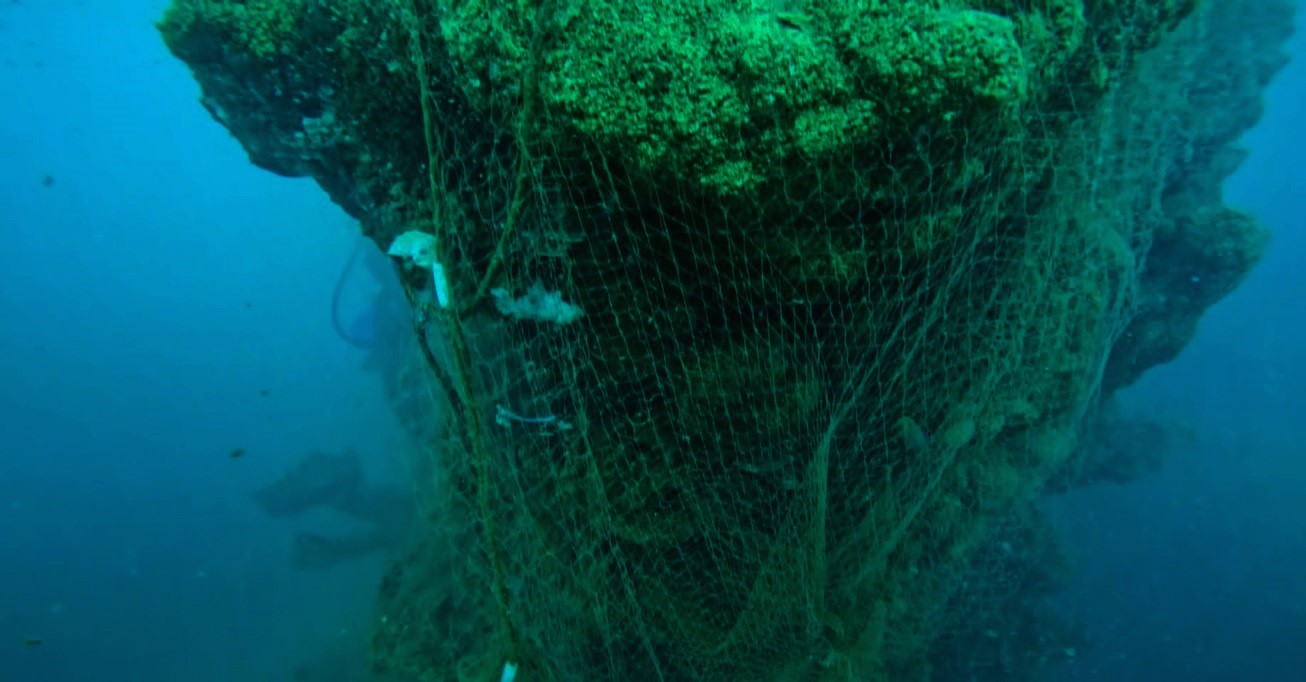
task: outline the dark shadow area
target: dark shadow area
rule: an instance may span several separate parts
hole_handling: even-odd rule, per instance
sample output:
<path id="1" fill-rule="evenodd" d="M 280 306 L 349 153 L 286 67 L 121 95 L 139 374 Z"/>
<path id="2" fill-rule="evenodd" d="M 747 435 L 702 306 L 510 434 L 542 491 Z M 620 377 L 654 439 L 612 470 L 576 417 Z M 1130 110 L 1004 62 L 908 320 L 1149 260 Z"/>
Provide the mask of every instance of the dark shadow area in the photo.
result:
<path id="1" fill-rule="evenodd" d="M 364 475 L 358 454 L 351 450 L 338 454 L 316 451 L 309 453 L 277 481 L 255 491 L 252 498 L 262 511 L 273 518 L 295 518 L 316 510 L 330 510 L 353 522 L 354 527 L 343 531 L 300 530 L 295 532 L 292 553 L 292 565 L 299 570 L 320 570 L 376 553 L 402 549 L 413 531 L 416 514 L 412 494 L 401 487 L 369 483 Z"/>

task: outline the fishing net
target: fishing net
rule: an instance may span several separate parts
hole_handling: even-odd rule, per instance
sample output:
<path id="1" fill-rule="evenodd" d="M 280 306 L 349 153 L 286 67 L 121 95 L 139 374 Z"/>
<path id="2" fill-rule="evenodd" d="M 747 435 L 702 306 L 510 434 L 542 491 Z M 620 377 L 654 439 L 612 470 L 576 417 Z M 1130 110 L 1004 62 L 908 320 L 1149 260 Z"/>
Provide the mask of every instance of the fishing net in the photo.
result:
<path id="1" fill-rule="evenodd" d="M 283 174 L 314 176 L 382 247 L 421 233 L 427 253 L 403 266 L 429 386 L 430 480 L 423 482 L 427 538 L 386 576 L 374 646 L 377 666 L 433 680 L 492 680 L 512 671 L 528 680 L 904 680 L 964 669 L 960 650 L 1010 635 L 964 621 L 1022 585 L 1009 555 L 1043 543 L 1028 503 L 1049 476 L 1074 467 L 1076 435 L 1103 395 L 1178 352 L 1203 309 L 1233 288 L 1264 247 L 1261 227 L 1220 203 L 1219 183 L 1238 163 L 1229 141 L 1256 119 L 1258 90 L 1278 67 L 1287 9 L 1277 2 L 1102 2 L 1078 0 L 850 1 L 650 0 L 644 2 L 391 0 L 176 0 L 160 26 L 172 50 L 192 66 L 211 112 L 241 140 L 255 163 Z M 1214 115 L 1193 111 L 1222 97 L 1235 104 Z M 1266 38 L 1252 46 L 1229 25 Z"/>

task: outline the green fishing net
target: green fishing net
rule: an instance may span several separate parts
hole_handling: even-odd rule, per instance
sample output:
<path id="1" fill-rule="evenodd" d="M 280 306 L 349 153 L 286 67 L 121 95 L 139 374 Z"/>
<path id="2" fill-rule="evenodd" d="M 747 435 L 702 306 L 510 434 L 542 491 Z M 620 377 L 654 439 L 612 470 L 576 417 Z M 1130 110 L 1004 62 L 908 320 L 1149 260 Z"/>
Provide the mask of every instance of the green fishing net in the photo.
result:
<path id="1" fill-rule="evenodd" d="M 254 163 L 282 174 L 313 176 L 383 248 L 419 232 L 428 260 L 402 263 L 421 345 L 425 408 L 414 410 L 430 461 L 421 488 L 428 529 L 420 546 L 393 566 L 384 583 L 373 652 L 378 667 L 430 680 L 555 680 L 925 680 L 958 669 L 965 633 L 1025 575 L 1002 554 L 1040 545 L 1044 530 L 1029 506 L 1048 478 L 1076 469 L 1076 438 L 1105 395 L 1179 352 L 1203 309 L 1236 286 L 1265 246 L 1261 227 L 1220 202 L 1219 185 L 1241 158 L 1230 142 L 1259 116 L 1259 90 L 1280 65 L 1289 9 L 1272 1 L 942 0 L 532 0 L 175 0 L 159 27 L 172 50 L 192 67 L 211 113 L 243 142 Z"/>

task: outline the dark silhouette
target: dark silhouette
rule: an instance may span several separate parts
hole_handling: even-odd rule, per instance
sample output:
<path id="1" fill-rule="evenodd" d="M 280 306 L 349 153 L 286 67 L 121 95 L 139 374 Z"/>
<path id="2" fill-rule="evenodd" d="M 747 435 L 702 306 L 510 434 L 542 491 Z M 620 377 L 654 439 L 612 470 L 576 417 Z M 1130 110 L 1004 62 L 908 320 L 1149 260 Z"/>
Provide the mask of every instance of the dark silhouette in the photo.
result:
<path id="1" fill-rule="evenodd" d="M 291 562 L 297 569 L 316 570 L 328 568 L 342 562 L 380 552 L 400 549 L 407 541 L 416 516 L 414 501 L 410 492 L 398 487 L 367 484 L 357 452 L 350 450 L 340 454 L 315 451 L 308 454 L 279 480 L 254 492 L 253 501 L 269 516 L 277 518 L 295 517 L 314 509 L 330 509 L 358 523 L 357 528 L 333 533 L 306 531 L 295 532 Z"/>

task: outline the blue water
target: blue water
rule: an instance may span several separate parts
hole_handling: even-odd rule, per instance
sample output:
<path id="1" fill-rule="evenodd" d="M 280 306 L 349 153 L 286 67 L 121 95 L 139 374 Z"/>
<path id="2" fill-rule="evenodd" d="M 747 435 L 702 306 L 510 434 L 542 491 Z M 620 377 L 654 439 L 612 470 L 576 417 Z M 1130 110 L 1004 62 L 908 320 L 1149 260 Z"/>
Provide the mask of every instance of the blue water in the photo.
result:
<path id="1" fill-rule="evenodd" d="M 1077 586 L 1067 597 L 1070 611 L 1088 625 L 1095 644 L 1062 670 L 1067 680 L 1306 681 L 1306 165 L 1306 37 L 1298 32 L 1289 45 L 1295 59 L 1268 89 L 1266 117 L 1243 141 L 1252 155 L 1225 187 L 1226 202 L 1257 215 L 1274 233 L 1269 253 L 1241 287 L 1207 314 L 1192 345 L 1172 364 L 1155 369 L 1122 397 L 1137 412 L 1170 419 L 1192 428 L 1197 442 L 1171 457 L 1161 472 L 1124 487 L 1108 486 L 1081 491 L 1053 504 L 1078 564 Z"/>
<path id="2" fill-rule="evenodd" d="M 364 657 L 380 555 L 313 572 L 294 571 L 289 561 L 292 532 L 307 525 L 331 526 L 333 517 L 269 520 L 249 497 L 314 448 L 358 450 L 371 477 L 398 480 L 407 442 L 385 405 L 375 374 L 361 368 L 361 351 L 332 331 L 332 293 L 357 237 L 356 227 L 309 181 L 279 178 L 250 166 L 239 146 L 196 102 L 198 91 L 185 67 L 167 54 L 152 28 L 165 0 L 0 0 L 0 448 L 0 681 L 9 682 L 291 680 L 296 666 L 327 656 L 339 680 L 366 680 Z M 1198 438 L 1159 474 L 1134 484 L 1092 488 L 1048 504 L 1080 565 L 1076 584 L 1060 601 L 1094 641 L 1050 672 L 1066 680 L 1306 680 L 1306 319 L 1306 171 L 1306 63 L 1298 62 L 1275 83 L 1265 123 L 1247 139 L 1254 154 L 1228 188 L 1230 202 L 1256 212 L 1276 233 L 1270 254 L 1244 287 L 1209 313 L 1196 340 L 1177 362 L 1153 372 L 1125 396 L 1127 404 L 1192 425 Z"/>
<path id="3" fill-rule="evenodd" d="M 357 227 L 309 181 L 280 178 L 252 167 L 237 143 L 197 103 L 198 89 L 184 65 L 167 54 L 152 25 L 165 1 L 32 1 L 0 5 L 0 433 L 0 679 L 6 682 L 291 680 L 291 669 L 329 650 L 361 669 L 381 559 L 377 556 L 321 572 L 296 572 L 289 566 L 293 530 L 336 521 L 332 518 L 269 520 L 250 501 L 251 491 L 274 480 L 310 449 L 356 448 L 377 478 L 402 472 L 405 440 L 382 397 L 376 376 L 361 369 L 363 354 L 332 332 L 332 290 L 357 238 Z"/>

